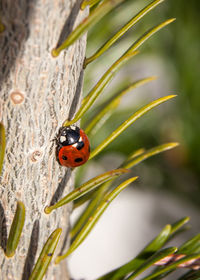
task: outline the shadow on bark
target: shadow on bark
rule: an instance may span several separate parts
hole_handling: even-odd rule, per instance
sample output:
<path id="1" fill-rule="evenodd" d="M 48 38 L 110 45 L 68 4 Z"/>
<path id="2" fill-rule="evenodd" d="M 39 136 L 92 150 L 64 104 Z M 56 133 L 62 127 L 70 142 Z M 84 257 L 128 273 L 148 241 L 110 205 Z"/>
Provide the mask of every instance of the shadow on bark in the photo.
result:
<path id="1" fill-rule="evenodd" d="M 5 25 L 5 30 L 0 36 L 0 50 L 1 48 L 0 57 L 0 66 L 1 64 L 0 73 L 0 85 L 4 79 L 5 80 L 15 64 L 15 62 L 18 57 L 19 52 L 22 48 L 29 35 L 29 24 L 33 10 L 36 0 L 2 0 L 0 3 L 1 16 L 3 24 Z"/>
<path id="2" fill-rule="evenodd" d="M 79 78 L 77 82 L 75 94 L 73 99 L 72 102 L 69 113 L 69 120 L 71 120 L 75 114 L 77 108 L 81 95 L 83 80 L 83 75 L 84 71 L 82 70 L 80 73 L 80 74 Z"/>
<path id="3" fill-rule="evenodd" d="M 62 246 L 58 255 L 59 257 L 59 255 L 63 255 L 65 250 L 66 250 L 67 244 L 67 243 L 70 239 L 69 240 L 70 233 L 70 229 L 71 231 L 70 226 L 69 224 L 68 229 L 65 234 L 63 241 Z"/>
<path id="4" fill-rule="evenodd" d="M 0 202 L 0 245 L 4 251 L 4 252 L 6 251 L 7 235 L 6 219 L 4 210 L 2 205 Z"/>
<path id="5" fill-rule="evenodd" d="M 31 236 L 30 243 L 26 259 L 23 272 L 22 280 L 28 280 L 32 271 L 32 270 L 34 264 L 37 251 L 38 246 L 39 234 L 39 220 L 36 220 L 34 223 Z"/>
<path id="6" fill-rule="evenodd" d="M 57 48 L 62 44 L 72 31 L 77 17 L 80 10 L 80 6 L 81 2 L 80 0 L 76 1 L 76 2 L 71 10 L 71 12 L 68 17 L 63 27 L 59 38 L 56 47 Z"/>
<path id="7" fill-rule="evenodd" d="M 51 200 L 50 205 L 50 206 L 55 204 L 60 198 L 61 197 L 66 186 L 71 176 L 71 169 L 68 168 L 65 173 L 64 177 L 63 178 L 59 184 Z"/>

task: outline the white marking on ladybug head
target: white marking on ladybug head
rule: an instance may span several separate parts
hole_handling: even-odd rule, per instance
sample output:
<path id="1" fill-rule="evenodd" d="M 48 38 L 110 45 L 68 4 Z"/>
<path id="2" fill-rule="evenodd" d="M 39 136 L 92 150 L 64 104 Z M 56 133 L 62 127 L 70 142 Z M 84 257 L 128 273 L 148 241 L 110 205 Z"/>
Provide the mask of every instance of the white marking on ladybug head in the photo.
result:
<path id="1" fill-rule="evenodd" d="M 66 136 L 60 136 L 60 139 L 59 139 L 61 143 L 65 142 L 66 140 Z"/>
<path id="2" fill-rule="evenodd" d="M 76 130 L 76 126 L 72 125 L 69 127 L 73 130 Z"/>
<path id="3" fill-rule="evenodd" d="M 81 136 L 80 137 L 78 141 L 78 142 L 82 142 L 82 140 L 83 140 Z"/>

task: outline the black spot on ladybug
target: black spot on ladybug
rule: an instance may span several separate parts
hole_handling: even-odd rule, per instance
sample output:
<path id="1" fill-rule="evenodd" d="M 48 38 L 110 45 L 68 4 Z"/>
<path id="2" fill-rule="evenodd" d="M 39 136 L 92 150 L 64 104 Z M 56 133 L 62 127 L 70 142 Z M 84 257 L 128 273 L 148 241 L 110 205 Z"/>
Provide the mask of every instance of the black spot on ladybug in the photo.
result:
<path id="1" fill-rule="evenodd" d="M 62 158 L 63 160 L 67 160 L 68 158 L 67 157 L 63 155 Z"/>
<path id="2" fill-rule="evenodd" d="M 82 141 L 78 142 L 76 147 L 79 151 L 80 150 L 84 147 L 84 143 L 85 142 Z"/>
<path id="3" fill-rule="evenodd" d="M 80 162 L 84 160 L 81 158 L 76 158 L 75 161 L 75 162 L 79 163 L 77 162 Z"/>

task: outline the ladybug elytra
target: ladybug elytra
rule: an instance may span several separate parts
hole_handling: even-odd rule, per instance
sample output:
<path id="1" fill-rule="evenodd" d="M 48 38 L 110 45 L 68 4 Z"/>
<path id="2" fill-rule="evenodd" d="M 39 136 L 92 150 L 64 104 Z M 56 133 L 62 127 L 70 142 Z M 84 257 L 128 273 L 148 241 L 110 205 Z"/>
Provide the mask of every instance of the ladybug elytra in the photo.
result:
<path id="1" fill-rule="evenodd" d="M 90 153 L 90 146 L 88 138 L 84 131 L 78 127 L 74 125 L 70 125 L 72 126 L 61 127 L 58 134 L 57 139 L 56 138 L 57 144 L 56 153 L 57 159 L 60 165 L 72 168 L 75 167 L 79 166 L 83 164 L 88 160 Z"/>

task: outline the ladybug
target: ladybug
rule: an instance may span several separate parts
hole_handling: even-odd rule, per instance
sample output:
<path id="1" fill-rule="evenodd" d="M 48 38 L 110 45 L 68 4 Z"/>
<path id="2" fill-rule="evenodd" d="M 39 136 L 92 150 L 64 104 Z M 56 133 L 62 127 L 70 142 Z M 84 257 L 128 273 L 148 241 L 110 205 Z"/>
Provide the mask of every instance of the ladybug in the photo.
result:
<path id="1" fill-rule="evenodd" d="M 70 125 L 72 126 L 61 127 L 57 136 L 56 140 L 57 144 L 56 153 L 57 161 L 58 161 L 60 165 L 72 168 L 75 167 L 79 166 L 83 164 L 88 160 L 90 153 L 90 146 L 88 138 L 84 131 L 78 127 L 74 125 Z"/>

